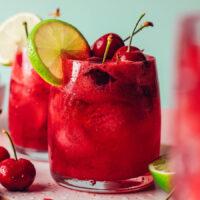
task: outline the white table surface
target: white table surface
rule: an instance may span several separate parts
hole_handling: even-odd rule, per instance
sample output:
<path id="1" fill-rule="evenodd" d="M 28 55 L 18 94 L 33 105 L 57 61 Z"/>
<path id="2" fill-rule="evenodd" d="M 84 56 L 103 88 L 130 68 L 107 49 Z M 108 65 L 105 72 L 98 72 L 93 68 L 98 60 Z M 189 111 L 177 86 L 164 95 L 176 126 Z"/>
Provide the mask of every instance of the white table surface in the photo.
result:
<path id="1" fill-rule="evenodd" d="M 4 188 L 0 185 L 0 200 L 45 200 L 46 197 L 49 200 L 166 200 L 167 194 L 159 189 L 158 188 L 140 192 L 135 193 L 111 195 L 104 195 L 80 192 L 68 189 L 57 185 L 53 180 L 50 175 L 49 170 L 49 166 L 47 162 L 32 161 L 36 168 L 37 173 L 36 178 L 33 184 L 30 188 L 28 192 L 9 192 Z M 9 149 L 8 141 L 6 137 L 0 134 L 0 146 L 4 146 Z M 0 129 L 7 126 L 5 115 L 0 115 Z M 24 156 L 18 155 L 19 158 Z"/>

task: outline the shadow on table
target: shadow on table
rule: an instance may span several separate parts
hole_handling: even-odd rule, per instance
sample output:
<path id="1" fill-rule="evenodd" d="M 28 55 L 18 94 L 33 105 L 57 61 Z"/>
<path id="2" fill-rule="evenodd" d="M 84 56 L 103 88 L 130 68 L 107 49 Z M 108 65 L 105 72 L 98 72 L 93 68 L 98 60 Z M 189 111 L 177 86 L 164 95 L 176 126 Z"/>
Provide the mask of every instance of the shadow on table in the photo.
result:
<path id="1" fill-rule="evenodd" d="M 29 192 L 40 192 L 47 188 L 47 186 L 46 185 L 38 184 L 34 184 L 30 187 Z"/>

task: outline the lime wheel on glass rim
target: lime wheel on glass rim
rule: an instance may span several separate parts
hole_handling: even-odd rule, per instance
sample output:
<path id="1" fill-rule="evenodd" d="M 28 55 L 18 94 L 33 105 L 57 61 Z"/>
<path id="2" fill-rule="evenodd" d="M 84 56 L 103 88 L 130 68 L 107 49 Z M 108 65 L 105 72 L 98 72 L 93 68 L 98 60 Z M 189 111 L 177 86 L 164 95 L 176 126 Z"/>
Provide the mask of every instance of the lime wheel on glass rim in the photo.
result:
<path id="1" fill-rule="evenodd" d="M 27 37 L 24 25 L 26 23 L 27 28 L 30 32 L 34 26 L 42 20 L 36 15 L 31 13 L 18 13 L 8 19 L 0 25 L 0 63 L 5 66 L 9 66 L 13 64 L 12 63 L 18 50 L 20 50 L 25 47 L 26 47 L 27 43 Z"/>
<path id="2" fill-rule="evenodd" d="M 70 24 L 57 19 L 47 19 L 49 20 L 44 20 L 35 26 L 29 36 L 28 43 L 28 55 L 30 60 L 33 67 L 40 76 L 47 82 L 52 85 L 58 85 L 56 86 L 62 85 L 63 81 L 63 75 L 64 77 L 62 66 L 62 56 L 72 59 L 79 59 L 79 60 L 88 58 L 90 55 L 90 47 L 88 43 L 84 37 L 80 32 L 80 31 Z"/>

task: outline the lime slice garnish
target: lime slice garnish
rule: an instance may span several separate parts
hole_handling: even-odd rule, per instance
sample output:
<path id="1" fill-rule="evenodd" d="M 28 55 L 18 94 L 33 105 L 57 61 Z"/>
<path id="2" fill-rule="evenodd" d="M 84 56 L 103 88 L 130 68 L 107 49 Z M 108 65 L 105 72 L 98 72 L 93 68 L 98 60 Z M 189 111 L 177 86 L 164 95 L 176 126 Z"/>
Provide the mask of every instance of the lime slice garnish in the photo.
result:
<path id="1" fill-rule="evenodd" d="M 27 27 L 29 31 L 39 22 L 41 21 L 39 17 L 31 13 L 20 13 L 8 19 L 0 25 L 0 63 L 6 66 L 6 65 L 10 65 L 13 61 L 18 50 L 21 49 L 26 46 L 27 38 L 25 30 L 23 23 L 25 22 L 27 23 Z"/>
<path id="2" fill-rule="evenodd" d="M 28 45 L 28 52 L 29 58 L 34 68 L 43 79 L 49 83 L 53 85 L 61 85 L 63 81 L 62 81 L 64 77 L 61 58 L 64 54 L 67 58 L 76 59 L 87 59 L 90 55 L 90 48 L 87 41 L 81 33 L 73 26 L 67 23 L 57 19 L 49 19 L 43 21 L 36 25 L 29 36 Z"/>
<path id="3" fill-rule="evenodd" d="M 156 184 L 162 189 L 167 192 L 170 192 L 172 189 L 173 188 L 172 183 L 172 179 L 175 173 L 170 170 L 170 166 L 169 162 L 166 157 L 167 156 L 162 156 L 157 160 L 156 160 L 152 163 L 149 165 L 149 169 L 153 177 Z"/>

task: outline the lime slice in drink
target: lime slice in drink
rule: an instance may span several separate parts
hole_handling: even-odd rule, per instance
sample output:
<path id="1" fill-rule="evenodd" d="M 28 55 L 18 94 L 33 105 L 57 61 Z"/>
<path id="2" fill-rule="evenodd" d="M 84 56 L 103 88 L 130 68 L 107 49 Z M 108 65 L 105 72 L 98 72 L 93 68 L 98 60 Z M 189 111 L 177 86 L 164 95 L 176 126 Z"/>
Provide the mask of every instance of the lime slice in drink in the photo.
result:
<path id="1" fill-rule="evenodd" d="M 167 156 L 161 156 L 160 158 L 149 165 L 149 169 L 153 177 L 156 184 L 162 189 L 167 192 L 170 192 L 172 189 L 172 178 L 173 178 L 175 173 L 171 171 L 170 170 L 169 162 L 166 157 Z"/>
<path id="2" fill-rule="evenodd" d="M 20 13 L 8 19 L 0 25 L 0 63 L 6 66 L 11 65 L 13 61 L 17 51 L 26 46 L 27 38 L 24 23 L 27 23 L 27 27 L 28 31 L 32 31 L 31 30 L 37 23 L 41 21 L 39 17 L 31 13 Z"/>
<path id="3" fill-rule="evenodd" d="M 29 58 L 34 68 L 37 72 L 44 80 L 52 85 L 62 85 L 64 76 L 61 57 L 64 56 L 71 59 L 87 59 L 90 55 L 90 48 L 87 41 L 81 33 L 73 26 L 67 23 L 57 19 L 48 19 L 43 21 L 36 25 L 29 36 L 28 47 L 28 52 Z"/>

